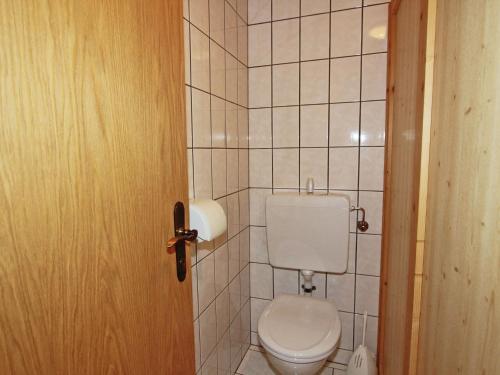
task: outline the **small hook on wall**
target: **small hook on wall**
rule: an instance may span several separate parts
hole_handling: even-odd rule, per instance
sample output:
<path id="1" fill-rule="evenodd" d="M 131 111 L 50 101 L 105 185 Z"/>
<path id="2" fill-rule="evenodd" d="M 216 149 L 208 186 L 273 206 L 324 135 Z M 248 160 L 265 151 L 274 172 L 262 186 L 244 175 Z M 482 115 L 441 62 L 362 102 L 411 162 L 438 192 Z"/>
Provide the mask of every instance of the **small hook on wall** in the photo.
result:
<path id="1" fill-rule="evenodd" d="M 351 211 L 361 211 L 361 219 L 357 221 L 357 227 L 361 232 L 365 232 L 368 230 L 369 226 L 368 222 L 365 219 L 365 209 L 361 207 L 357 206 L 359 207 L 352 206 L 351 209 Z"/>

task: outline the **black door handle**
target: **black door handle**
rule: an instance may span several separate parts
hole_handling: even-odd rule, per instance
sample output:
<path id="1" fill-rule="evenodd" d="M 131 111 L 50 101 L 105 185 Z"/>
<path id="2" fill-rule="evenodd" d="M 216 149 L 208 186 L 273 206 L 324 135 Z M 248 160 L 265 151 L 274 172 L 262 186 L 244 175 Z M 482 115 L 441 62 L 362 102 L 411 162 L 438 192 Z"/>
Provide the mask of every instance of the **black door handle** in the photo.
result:
<path id="1" fill-rule="evenodd" d="M 195 241 L 198 235 L 197 230 L 184 229 L 185 221 L 185 212 L 183 202 L 177 202 L 174 207 L 174 229 L 175 237 L 168 240 L 167 246 L 169 254 L 174 252 L 169 249 L 175 249 L 176 257 L 177 277 L 180 282 L 184 281 L 186 276 L 186 258 L 185 241 Z"/>

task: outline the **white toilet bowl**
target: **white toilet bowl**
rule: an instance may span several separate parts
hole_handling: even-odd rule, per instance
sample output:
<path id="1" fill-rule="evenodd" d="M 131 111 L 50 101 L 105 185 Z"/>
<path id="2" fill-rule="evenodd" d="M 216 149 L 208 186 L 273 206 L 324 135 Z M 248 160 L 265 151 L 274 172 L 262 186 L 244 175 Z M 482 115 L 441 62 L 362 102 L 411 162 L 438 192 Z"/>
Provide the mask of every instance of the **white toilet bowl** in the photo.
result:
<path id="1" fill-rule="evenodd" d="M 333 302 L 304 296 L 283 294 L 274 299 L 263 312 L 258 323 L 258 332 L 260 341 L 265 350 L 269 360 L 276 370 L 285 375 L 311 375 L 317 373 L 323 366 L 327 359 L 337 347 L 341 331 L 341 325 L 336 307 Z"/>

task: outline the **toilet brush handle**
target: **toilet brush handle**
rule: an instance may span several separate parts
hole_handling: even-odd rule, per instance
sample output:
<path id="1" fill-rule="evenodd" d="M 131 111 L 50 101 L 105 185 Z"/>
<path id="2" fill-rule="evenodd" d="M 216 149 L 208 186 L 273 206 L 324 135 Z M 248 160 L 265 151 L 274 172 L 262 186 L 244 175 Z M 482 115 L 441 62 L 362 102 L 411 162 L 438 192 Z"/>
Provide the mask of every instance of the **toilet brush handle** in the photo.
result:
<path id="1" fill-rule="evenodd" d="M 362 345 L 365 346 L 366 333 L 367 325 L 367 311 L 365 311 L 364 315 L 363 330 L 362 341 Z"/>

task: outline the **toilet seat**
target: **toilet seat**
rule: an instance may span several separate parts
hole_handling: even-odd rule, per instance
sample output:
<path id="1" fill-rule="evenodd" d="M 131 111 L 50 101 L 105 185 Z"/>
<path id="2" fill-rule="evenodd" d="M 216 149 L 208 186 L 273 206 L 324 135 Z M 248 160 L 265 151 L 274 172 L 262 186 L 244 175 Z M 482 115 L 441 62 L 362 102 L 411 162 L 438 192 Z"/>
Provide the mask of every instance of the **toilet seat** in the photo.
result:
<path id="1" fill-rule="evenodd" d="M 281 294 L 271 302 L 261 315 L 258 324 L 258 332 L 261 342 L 265 349 L 281 360 L 298 363 L 308 363 L 324 359 L 330 355 L 336 347 L 341 333 L 341 326 L 336 307 L 331 301 L 296 295 Z"/>

